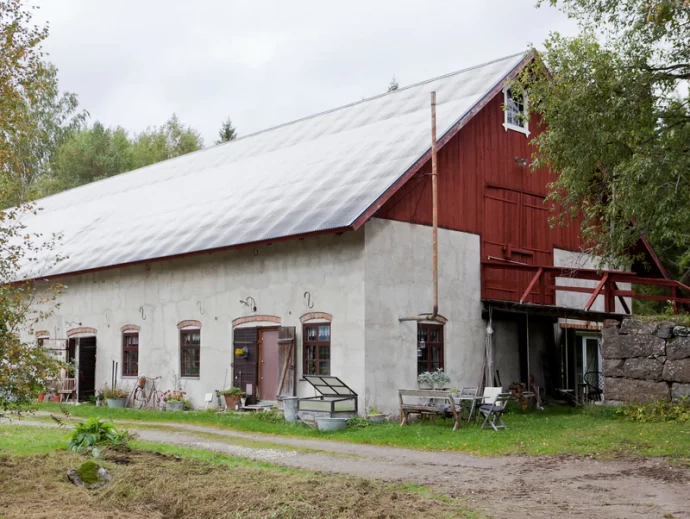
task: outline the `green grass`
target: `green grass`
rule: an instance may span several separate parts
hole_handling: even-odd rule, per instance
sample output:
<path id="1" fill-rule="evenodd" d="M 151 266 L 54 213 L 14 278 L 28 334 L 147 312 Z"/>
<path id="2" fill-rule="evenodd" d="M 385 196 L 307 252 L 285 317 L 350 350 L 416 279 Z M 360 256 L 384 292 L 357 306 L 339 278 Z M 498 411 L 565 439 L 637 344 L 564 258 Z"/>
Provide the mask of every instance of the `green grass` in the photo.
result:
<path id="1" fill-rule="evenodd" d="M 0 421 L 0 456 L 5 456 L 9 455 L 22 457 L 27 456 L 39 455 L 59 449 L 66 449 L 68 432 L 69 431 L 46 427 L 13 425 Z"/>
<path id="2" fill-rule="evenodd" d="M 0 495 L 0 508 L 12 517 L 22 517 L 29 502 L 32 511 L 47 517 L 59 512 L 65 516 L 84 517 L 87 509 L 90 517 L 101 519 L 127 512 L 127 517 L 144 517 L 158 511 L 165 517 L 191 518 L 216 516 L 219 508 L 234 507 L 228 517 L 357 517 L 361 513 L 379 512 L 387 517 L 463 517 L 467 519 L 478 519 L 483 516 L 464 505 L 462 500 L 440 494 L 425 486 L 407 483 L 386 483 L 350 476 L 334 475 L 276 466 L 266 462 L 248 460 L 206 450 L 135 440 L 130 443 L 131 451 L 108 452 L 98 460 L 113 476 L 113 481 L 104 492 L 87 493 L 66 483 L 64 473 L 66 467 L 77 466 L 89 457 L 66 450 L 68 427 L 61 429 L 4 423 L 0 422 L 0 481 L 12 474 Z M 180 492 L 190 491 L 189 506 L 179 499 Z M 126 458 L 129 464 L 117 466 L 115 458 Z M 150 453 L 160 453 L 169 457 L 157 457 Z M 168 456 L 180 456 L 180 462 Z"/>
<path id="3" fill-rule="evenodd" d="M 170 413 L 88 406 L 70 406 L 69 410 L 74 416 L 83 417 L 99 416 L 119 420 L 134 420 L 156 422 L 174 422 L 203 425 L 240 431 L 297 437 L 339 440 L 357 443 L 406 447 L 415 449 L 461 451 L 481 455 L 562 455 L 567 454 L 601 456 L 614 456 L 618 455 L 650 457 L 666 456 L 690 462 L 690 424 L 672 423 L 635 423 L 616 417 L 610 408 L 576 409 L 565 407 L 551 407 L 542 412 L 509 411 L 504 418 L 509 430 L 482 430 L 476 425 L 464 425 L 462 430 L 453 433 L 450 420 L 439 420 L 433 423 L 427 421 L 402 427 L 396 422 L 329 433 L 323 433 L 301 425 L 292 425 L 261 420 L 254 414 L 214 414 L 202 411 L 181 413 Z M 60 412 L 55 404 L 45 404 L 40 409 Z"/>

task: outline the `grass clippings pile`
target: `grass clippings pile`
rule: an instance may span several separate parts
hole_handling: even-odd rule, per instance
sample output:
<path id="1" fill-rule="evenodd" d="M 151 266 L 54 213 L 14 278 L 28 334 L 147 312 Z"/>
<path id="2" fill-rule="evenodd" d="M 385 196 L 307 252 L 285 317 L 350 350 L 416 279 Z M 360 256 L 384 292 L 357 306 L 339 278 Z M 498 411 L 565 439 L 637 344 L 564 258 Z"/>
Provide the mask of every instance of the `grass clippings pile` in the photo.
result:
<path id="1" fill-rule="evenodd" d="M 374 482 L 359 478 L 316 474 L 289 470 L 215 465 L 196 460 L 144 451 L 108 454 L 100 462 L 113 476 L 112 482 L 102 489 L 91 491 L 71 485 L 65 478 L 65 468 L 77 464 L 85 458 L 77 454 L 57 451 L 47 455 L 0 458 L 0 517 L 30 519 L 87 517 L 96 519 L 115 518 L 218 518 L 222 517 L 263 518 L 305 518 L 322 517 L 367 518 L 464 517 L 466 510 L 456 502 L 435 497 L 424 490 Z"/>

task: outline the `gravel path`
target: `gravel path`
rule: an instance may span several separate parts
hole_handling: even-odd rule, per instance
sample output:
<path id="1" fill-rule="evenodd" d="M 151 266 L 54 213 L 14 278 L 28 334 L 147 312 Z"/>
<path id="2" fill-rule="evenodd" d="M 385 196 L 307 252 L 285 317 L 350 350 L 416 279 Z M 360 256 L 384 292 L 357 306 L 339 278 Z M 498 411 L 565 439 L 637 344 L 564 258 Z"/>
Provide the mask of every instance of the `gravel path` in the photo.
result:
<path id="1" fill-rule="evenodd" d="M 464 498 L 468 505 L 498 518 L 553 518 L 557 516 L 579 518 L 690 518 L 690 470 L 686 467 L 673 467 L 663 460 L 628 459 L 598 460 L 577 457 L 481 457 L 455 452 L 433 452 L 323 440 L 303 439 L 248 433 L 180 423 L 145 423 L 148 428 L 136 428 L 141 422 L 127 422 L 130 430 L 136 431 L 143 440 L 205 449 L 296 468 L 377 478 L 386 481 L 412 482 L 427 485 L 443 493 Z M 253 447 L 251 442 L 261 442 L 260 447 Z"/>

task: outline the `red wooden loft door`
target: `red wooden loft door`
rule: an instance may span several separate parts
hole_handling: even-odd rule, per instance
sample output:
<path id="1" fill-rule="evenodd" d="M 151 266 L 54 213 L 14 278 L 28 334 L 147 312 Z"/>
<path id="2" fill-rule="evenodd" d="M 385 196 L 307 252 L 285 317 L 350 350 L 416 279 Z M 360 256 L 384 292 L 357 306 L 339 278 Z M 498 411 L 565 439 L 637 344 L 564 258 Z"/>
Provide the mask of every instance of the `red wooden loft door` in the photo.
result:
<path id="1" fill-rule="evenodd" d="M 482 237 L 483 260 L 508 261 L 532 265 L 552 265 L 548 220 L 548 210 L 544 205 L 544 198 L 519 191 L 486 186 L 484 197 L 484 217 Z M 518 301 L 529 284 L 535 272 L 504 270 L 483 270 L 483 298 Z M 541 303 L 540 287 L 538 283 L 526 301 Z M 545 304 L 552 304 L 553 297 L 547 287 Z"/>

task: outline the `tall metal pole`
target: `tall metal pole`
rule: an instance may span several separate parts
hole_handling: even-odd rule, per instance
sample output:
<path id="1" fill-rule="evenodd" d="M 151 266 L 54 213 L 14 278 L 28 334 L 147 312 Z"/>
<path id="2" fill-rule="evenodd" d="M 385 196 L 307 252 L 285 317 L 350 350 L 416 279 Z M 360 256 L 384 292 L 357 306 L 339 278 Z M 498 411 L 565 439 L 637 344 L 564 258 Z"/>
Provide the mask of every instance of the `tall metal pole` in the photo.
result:
<path id="1" fill-rule="evenodd" d="M 436 125 L 436 91 L 431 91 L 431 129 L 432 147 L 431 151 L 432 167 L 432 228 L 433 270 L 432 270 L 434 290 L 433 303 L 433 317 L 435 318 L 438 313 L 438 296 L 439 292 L 438 281 L 438 208 L 437 185 L 437 178 L 438 174 L 437 167 L 437 148 Z"/>

